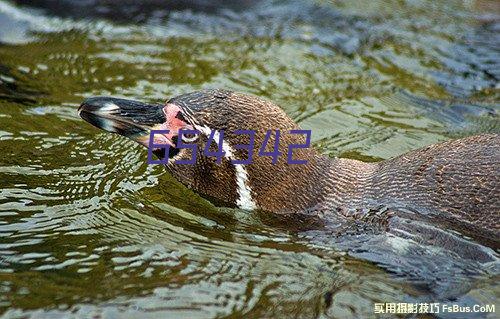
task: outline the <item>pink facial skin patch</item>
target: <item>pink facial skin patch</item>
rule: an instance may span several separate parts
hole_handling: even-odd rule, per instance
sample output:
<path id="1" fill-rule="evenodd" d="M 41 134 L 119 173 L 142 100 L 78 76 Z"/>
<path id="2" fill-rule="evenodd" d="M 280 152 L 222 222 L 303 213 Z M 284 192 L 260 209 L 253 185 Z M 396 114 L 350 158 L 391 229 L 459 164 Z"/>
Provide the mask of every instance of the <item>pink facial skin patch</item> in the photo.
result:
<path id="1" fill-rule="evenodd" d="M 192 126 L 177 117 L 178 113 L 181 111 L 180 107 L 174 104 L 168 103 L 162 109 L 166 119 L 165 123 L 154 125 L 156 126 L 151 127 L 151 130 L 169 130 L 169 133 L 165 134 L 161 134 L 155 133 L 154 136 L 153 144 L 167 144 L 173 147 L 175 147 L 174 143 L 172 142 L 172 138 L 177 135 L 180 129 L 193 129 Z M 150 140 L 148 135 L 140 138 L 141 139 L 137 141 L 148 148 Z"/>

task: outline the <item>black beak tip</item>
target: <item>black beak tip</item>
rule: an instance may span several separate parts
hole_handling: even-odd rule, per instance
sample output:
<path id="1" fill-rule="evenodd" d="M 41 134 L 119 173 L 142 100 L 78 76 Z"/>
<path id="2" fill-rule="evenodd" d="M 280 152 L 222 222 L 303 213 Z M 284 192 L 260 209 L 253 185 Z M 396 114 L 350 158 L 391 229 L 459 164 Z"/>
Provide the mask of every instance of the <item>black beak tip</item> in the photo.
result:
<path id="1" fill-rule="evenodd" d="M 93 125 L 106 131 L 116 133 L 129 137 L 146 132 L 147 128 L 165 121 L 165 115 L 163 114 L 161 105 L 149 104 L 137 101 L 110 97 L 97 96 L 95 97 L 86 98 L 81 104 L 78 109 L 78 113 L 81 118 Z"/>
<path id="2" fill-rule="evenodd" d="M 109 113 L 113 113 L 120 110 L 120 106 L 116 103 L 115 104 L 115 99 L 107 97 L 90 97 L 83 101 L 78 109 L 79 115 L 82 111 L 89 112 L 96 112 Z"/>

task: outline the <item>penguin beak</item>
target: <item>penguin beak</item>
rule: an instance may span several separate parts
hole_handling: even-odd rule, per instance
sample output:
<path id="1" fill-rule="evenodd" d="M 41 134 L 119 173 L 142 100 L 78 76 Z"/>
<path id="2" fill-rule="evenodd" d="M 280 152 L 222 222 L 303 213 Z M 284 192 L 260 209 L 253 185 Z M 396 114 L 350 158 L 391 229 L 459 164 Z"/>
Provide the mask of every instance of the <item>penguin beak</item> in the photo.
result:
<path id="1" fill-rule="evenodd" d="M 148 147 L 150 130 L 168 129 L 165 124 L 167 120 L 163 105 L 155 104 L 148 104 L 136 101 L 109 97 L 92 97 L 83 101 L 78 110 L 80 117 L 91 124 L 106 131 L 122 135 L 134 140 Z M 163 142 L 173 145 L 170 138 L 169 140 L 166 135 Z"/>

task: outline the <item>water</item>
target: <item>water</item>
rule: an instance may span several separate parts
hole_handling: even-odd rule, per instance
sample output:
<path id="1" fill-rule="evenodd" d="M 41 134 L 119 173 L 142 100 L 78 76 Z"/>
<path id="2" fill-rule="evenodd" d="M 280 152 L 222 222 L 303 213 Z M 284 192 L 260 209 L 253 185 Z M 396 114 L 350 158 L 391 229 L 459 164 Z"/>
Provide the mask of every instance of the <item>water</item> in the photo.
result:
<path id="1" fill-rule="evenodd" d="M 120 2 L 96 1 L 4 1 L 0 1 L 0 183 L 0 313 L 6 318 L 104 317 L 108 318 L 311 317 L 372 318 L 375 302 L 455 302 L 463 305 L 499 302 L 498 270 L 466 261 L 446 268 L 435 259 L 421 259 L 424 271 L 441 270 L 437 291 L 425 286 L 426 272 L 412 280 L 346 252 L 350 248 L 322 240 L 255 213 L 216 207 L 180 185 L 163 168 L 146 164 L 146 150 L 125 138 L 99 131 L 81 120 L 75 111 L 84 96 L 111 95 L 156 102 L 197 89 L 220 87 L 251 93 L 273 100 L 305 128 L 313 130 L 314 144 L 325 154 L 372 161 L 388 158 L 425 145 L 472 133 L 500 131 L 498 119 L 478 114 L 460 115 L 440 103 L 418 109 L 389 97 L 399 89 L 432 101 L 444 100 L 456 105 L 498 105 L 500 69 L 500 12 L 496 1 L 231 1 L 189 1 L 188 8 L 175 0 L 169 7 L 157 0 Z M 461 268 L 480 267 L 479 273 L 461 272 Z M 443 317 L 457 318 L 457 314 L 439 314 Z"/>

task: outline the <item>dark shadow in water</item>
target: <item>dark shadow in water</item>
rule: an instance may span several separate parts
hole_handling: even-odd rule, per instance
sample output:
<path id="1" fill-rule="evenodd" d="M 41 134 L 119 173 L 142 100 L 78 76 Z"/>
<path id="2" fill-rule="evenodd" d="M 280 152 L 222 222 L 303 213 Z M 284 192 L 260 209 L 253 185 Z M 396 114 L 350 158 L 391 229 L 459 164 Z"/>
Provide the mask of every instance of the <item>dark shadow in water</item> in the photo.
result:
<path id="1" fill-rule="evenodd" d="M 123 0 L 119 1 L 107 0 L 87 0 L 83 1 L 73 0 L 16 0 L 15 3 L 42 9 L 51 15 L 83 19 L 104 18 L 114 21 L 127 23 L 134 22 L 143 22 L 153 16 L 165 16 L 172 11 L 178 11 L 189 10 L 196 12 L 215 13 L 223 9 L 230 9 L 236 11 L 243 10 L 252 6 L 258 4 L 259 0 L 173 0 L 169 1 L 161 0 Z"/>
<path id="2" fill-rule="evenodd" d="M 472 239 L 455 232 L 440 228 L 431 222 L 416 217 L 414 213 L 407 210 L 381 223 L 361 220 L 349 221 L 342 218 L 337 218 L 335 212 L 328 212 L 318 215 L 303 214 L 283 215 L 258 214 L 262 221 L 266 224 L 284 231 L 295 233 L 299 238 L 297 242 L 327 247 L 346 252 L 352 257 L 379 266 L 396 279 L 411 285 L 425 296 L 422 300 L 416 299 L 410 302 L 424 301 L 430 296 L 440 302 L 458 300 L 472 288 L 477 280 L 498 273 L 500 265 L 495 250 L 477 243 Z M 383 215 L 388 211 L 382 208 L 378 211 L 373 211 L 373 215 Z"/>
<path id="3" fill-rule="evenodd" d="M 14 76 L 8 67 L 0 64 L 0 100 L 4 100 L 24 104 L 34 104 L 36 101 L 36 97 L 42 94 L 30 89 L 25 85 L 19 79 Z"/>

